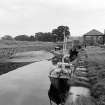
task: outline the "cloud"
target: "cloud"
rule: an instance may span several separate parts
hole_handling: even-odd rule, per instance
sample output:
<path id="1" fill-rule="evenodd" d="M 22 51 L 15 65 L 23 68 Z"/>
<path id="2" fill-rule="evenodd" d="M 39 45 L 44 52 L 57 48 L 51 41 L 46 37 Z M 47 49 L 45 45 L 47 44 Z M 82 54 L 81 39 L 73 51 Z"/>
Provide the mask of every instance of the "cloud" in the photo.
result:
<path id="1" fill-rule="evenodd" d="M 105 20 L 104 22 L 105 14 L 105 0 L 1 0 L 0 3 L 0 32 L 7 33 L 16 33 L 14 34 L 21 33 L 34 33 L 40 31 L 51 31 L 52 28 L 57 26 L 60 25 L 66 25 L 71 26 L 71 28 L 74 32 L 79 33 L 94 26 L 103 25 L 100 27 L 104 26 Z"/>

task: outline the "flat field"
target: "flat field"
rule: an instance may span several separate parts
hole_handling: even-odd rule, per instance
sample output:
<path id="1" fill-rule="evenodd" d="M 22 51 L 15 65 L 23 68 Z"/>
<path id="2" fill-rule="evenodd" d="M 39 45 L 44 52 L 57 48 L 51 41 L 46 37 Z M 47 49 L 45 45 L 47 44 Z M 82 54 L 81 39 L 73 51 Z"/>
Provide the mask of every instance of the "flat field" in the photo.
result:
<path id="1" fill-rule="evenodd" d="M 19 52 L 35 51 L 43 50 L 48 51 L 52 51 L 50 50 L 55 48 L 54 47 L 58 44 L 51 42 L 36 42 L 22 41 L 12 41 L 4 40 L 0 40 L 0 60 L 3 61 L 3 58 L 7 58 L 10 57 L 15 54 Z"/>

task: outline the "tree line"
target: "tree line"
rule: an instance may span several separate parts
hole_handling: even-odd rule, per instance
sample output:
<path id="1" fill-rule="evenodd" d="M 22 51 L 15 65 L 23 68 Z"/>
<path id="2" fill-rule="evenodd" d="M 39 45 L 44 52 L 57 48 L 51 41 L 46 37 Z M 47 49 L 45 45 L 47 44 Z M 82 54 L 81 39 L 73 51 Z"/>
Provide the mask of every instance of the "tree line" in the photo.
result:
<path id="1" fill-rule="evenodd" d="M 50 32 L 38 32 L 34 34 L 36 35 L 27 36 L 29 35 L 19 35 L 13 38 L 12 36 L 8 35 L 3 36 L 1 39 L 4 40 L 10 40 L 25 41 L 43 41 L 47 42 L 45 41 L 54 42 L 59 41 L 63 41 L 64 37 L 64 33 L 65 35 L 65 36 L 69 37 L 70 33 L 69 28 L 68 26 L 58 26 L 58 27 L 54 29 Z"/>

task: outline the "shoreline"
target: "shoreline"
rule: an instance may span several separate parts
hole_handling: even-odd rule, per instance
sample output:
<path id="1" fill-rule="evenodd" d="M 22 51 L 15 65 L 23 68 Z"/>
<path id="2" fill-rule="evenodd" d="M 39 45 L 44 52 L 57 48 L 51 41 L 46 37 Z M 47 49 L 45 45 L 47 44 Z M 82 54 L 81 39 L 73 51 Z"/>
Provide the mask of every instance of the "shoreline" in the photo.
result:
<path id="1" fill-rule="evenodd" d="M 15 55 L 11 57 L 13 58 L 8 59 L 4 59 L 4 62 L 3 59 L 1 63 L 0 61 L 0 75 L 2 75 L 9 72 L 14 70 L 23 66 L 28 65 L 35 62 L 39 62 L 43 60 L 49 60 L 47 61 L 51 60 L 51 59 L 53 56 L 53 54 L 49 52 L 45 51 L 29 51 L 31 52 L 26 52 L 18 53 Z"/>

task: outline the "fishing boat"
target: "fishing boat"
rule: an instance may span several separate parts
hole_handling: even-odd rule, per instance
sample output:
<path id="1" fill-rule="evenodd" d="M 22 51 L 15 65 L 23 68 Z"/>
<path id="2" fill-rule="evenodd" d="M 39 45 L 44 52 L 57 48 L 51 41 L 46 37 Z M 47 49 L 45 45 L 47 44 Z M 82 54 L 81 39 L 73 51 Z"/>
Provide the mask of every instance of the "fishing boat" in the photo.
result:
<path id="1" fill-rule="evenodd" d="M 66 63 L 58 62 L 56 67 L 50 71 L 49 76 L 50 80 L 53 86 L 54 84 L 55 87 L 59 87 L 59 85 L 62 81 L 63 84 L 65 82 L 66 84 L 67 80 L 69 80 L 70 79 L 72 71 L 73 71 L 74 67 L 72 64 L 68 63 Z"/>
<path id="2" fill-rule="evenodd" d="M 55 68 L 50 71 L 49 76 L 52 86 L 53 84 L 55 87 L 59 87 L 59 84 L 62 82 L 67 83 L 67 80 L 69 80 L 74 69 L 74 66 L 71 62 L 70 64 L 69 56 L 67 50 L 67 37 L 65 35 L 65 30 L 64 33 L 64 39 L 62 53 L 63 56 L 62 57 L 60 61 L 59 59 L 55 67 Z"/>
<path id="3" fill-rule="evenodd" d="M 68 82 L 70 79 L 74 70 L 74 66 L 70 61 L 67 49 L 66 45 L 67 47 L 67 37 L 65 35 L 65 31 L 64 33 L 64 39 L 63 48 L 61 52 L 62 52 L 60 57 L 55 57 L 55 63 L 56 61 L 54 68 L 52 68 L 49 74 L 50 82 L 51 82 L 50 87 L 48 91 L 48 95 L 50 100 L 50 104 L 52 105 L 52 101 L 58 105 L 61 104 L 59 105 L 63 105 L 63 104 L 65 101 L 66 95 L 68 91 L 70 86 Z M 54 59 L 53 60 L 54 62 Z"/>

